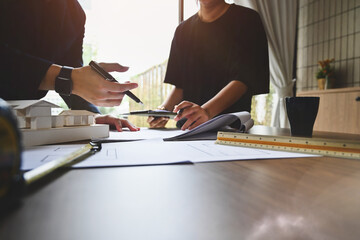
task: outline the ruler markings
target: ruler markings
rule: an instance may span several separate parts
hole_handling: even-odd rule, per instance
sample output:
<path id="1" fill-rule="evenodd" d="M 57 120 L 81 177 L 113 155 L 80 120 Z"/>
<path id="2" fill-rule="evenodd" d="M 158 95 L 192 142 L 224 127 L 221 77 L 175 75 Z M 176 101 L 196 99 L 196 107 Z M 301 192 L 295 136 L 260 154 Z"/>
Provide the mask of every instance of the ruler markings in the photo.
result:
<path id="1" fill-rule="evenodd" d="M 343 157 L 360 159 L 360 142 L 352 142 L 345 140 L 340 140 L 336 141 L 332 139 L 323 139 L 295 137 L 275 136 L 252 135 L 241 133 L 222 132 L 218 132 L 218 135 L 216 143 L 221 144 L 238 146 L 258 148 L 274 150 L 290 151 L 295 152 L 317 154 L 328 156 Z"/>

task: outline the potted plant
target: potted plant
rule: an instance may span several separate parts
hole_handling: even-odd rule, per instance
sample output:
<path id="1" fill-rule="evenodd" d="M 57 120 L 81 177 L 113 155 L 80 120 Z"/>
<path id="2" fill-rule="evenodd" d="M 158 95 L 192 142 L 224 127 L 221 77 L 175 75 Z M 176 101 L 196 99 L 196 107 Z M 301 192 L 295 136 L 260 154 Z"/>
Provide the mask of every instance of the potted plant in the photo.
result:
<path id="1" fill-rule="evenodd" d="M 333 59 L 328 59 L 321 61 L 318 62 L 318 63 L 320 67 L 317 72 L 316 75 L 316 77 L 318 81 L 318 86 L 320 90 L 331 88 L 333 83 L 334 70 L 333 66 L 329 65 L 334 61 L 334 57 Z"/>

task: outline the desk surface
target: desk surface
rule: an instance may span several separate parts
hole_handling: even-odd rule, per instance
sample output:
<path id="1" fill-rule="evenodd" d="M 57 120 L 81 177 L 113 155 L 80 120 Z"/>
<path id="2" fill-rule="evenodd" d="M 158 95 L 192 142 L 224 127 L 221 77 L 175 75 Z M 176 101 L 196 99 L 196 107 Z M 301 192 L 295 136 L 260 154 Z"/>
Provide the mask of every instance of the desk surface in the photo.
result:
<path id="1" fill-rule="evenodd" d="M 247 239 L 359 239 L 360 233 L 360 161 L 327 157 L 241 161 L 177 165 L 67 170 L 59 171 L 31 188 L 20 206 L 0 217 L 0 239 L 35 239 L 39 240 L 92 239 Z"/>

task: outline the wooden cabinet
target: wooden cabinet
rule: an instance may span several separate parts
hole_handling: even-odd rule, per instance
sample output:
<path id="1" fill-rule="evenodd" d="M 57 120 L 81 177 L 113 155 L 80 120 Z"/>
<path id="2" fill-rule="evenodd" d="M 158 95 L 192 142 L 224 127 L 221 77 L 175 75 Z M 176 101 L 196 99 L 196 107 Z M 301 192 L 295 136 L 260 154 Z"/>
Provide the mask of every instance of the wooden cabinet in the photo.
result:
<path id="1" fill-rule="evenodd" d="M 360 87 L 349 88 L 333 89 L 313 91 L 299 92 L 297 96 L 320 96 L 320 102 L 318 114 L 314 126 L 314 131 L 325 131 L 341 133 L 360 134 L 360 101 L 355 100 L 360 96 Z"/>

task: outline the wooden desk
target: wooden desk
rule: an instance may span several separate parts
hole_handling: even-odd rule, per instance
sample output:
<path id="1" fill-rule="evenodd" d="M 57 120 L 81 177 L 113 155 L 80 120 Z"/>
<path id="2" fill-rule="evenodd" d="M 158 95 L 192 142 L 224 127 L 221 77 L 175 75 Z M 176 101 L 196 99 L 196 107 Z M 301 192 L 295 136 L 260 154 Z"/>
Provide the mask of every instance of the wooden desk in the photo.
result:
<path id="1" fill-rule="evenodd" d="M 53 240 L 76 239 L 197 239 L 332 239 L 359 239 L 360 233 L 360 161 L 327 157 L 241 161 L 181 165 L 65 170 L 60 171 L 31 188 L 19 207 L 2 216 L 0 220 L 0 240 L 20 239 Z"/>

